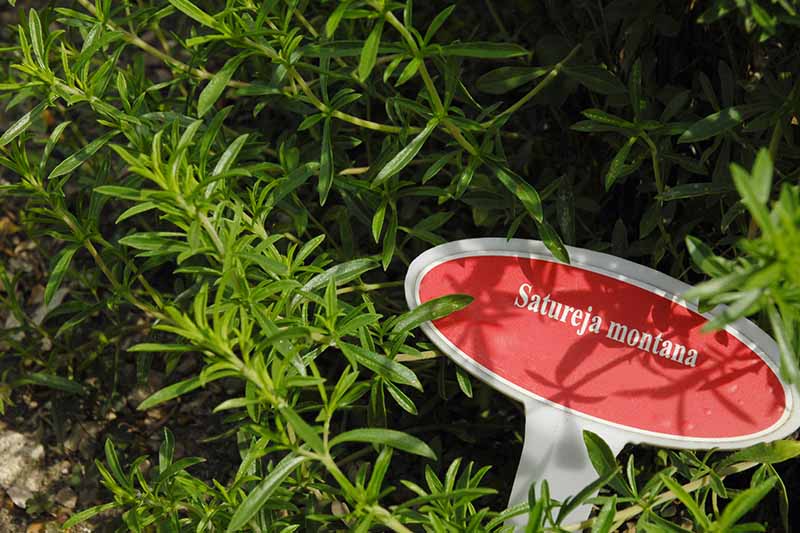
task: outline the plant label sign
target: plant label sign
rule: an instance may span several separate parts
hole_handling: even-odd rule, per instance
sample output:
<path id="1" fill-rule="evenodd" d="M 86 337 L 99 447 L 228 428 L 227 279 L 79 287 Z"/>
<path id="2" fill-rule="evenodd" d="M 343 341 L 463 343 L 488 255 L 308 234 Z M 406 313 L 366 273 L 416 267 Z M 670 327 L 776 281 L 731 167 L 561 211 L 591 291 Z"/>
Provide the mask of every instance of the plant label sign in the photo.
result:
<path id="1" fill-rule="evenodd" d="M 456 292 L 473 296 L 472 304 L 446 317 L 422 325 L 424 332 L 441 350 L 471 374 L 524 405 L 526 424 L 523 450 L 510 499 L 512 505 L 526 501 L 531 482 L 548 479 L 553 497 L 560 499 L 575 494 L 597 477 L 584 446 L 583 430 L 590 430 L 604 438 L 616 455 L 626 443 L 642 443 L 675 448 L 739 448 L 788 436 L 800 425 L 799 394 L 779 379 L 777 346 L 771 338 L 744 318 L 717 332 L 703 332 L 702 327 L 715 313 L 699 313 L 696 307 L 679 296 L 691 287 L 649 268 L 605 254 L 569 247 L 571 265 L 557 261 L 540 241 L 486 238 L 451 242 L 426 251 L 412 262 L 404 284 L 409 307 Z M 585 506 L 569 516 L 570 522 L 587 518 L 590 508 Z"/>

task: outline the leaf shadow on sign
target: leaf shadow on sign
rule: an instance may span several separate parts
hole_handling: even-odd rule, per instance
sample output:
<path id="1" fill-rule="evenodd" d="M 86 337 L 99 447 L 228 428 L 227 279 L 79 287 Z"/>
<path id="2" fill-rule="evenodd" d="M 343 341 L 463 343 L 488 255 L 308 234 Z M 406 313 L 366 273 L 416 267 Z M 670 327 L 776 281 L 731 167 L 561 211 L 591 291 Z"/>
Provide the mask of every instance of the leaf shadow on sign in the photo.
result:
<path id="1" fill-rule="evenodd" d="M 724 411 L 715 416 L 732 416 L 749 425 L 755 425 L 758 421 L 744 409 L 745 400 L 741 398 L 735 401 L 721 391 L 726 385 L 737 382 L 742 377 L 762 372 L 770 375 L 770 370 L 749 351 L 727 352 L 714 348 L 714 344 L 726 348 L 730 346 L 732 337 L 722 331 L 707 335 L 715 340 L 713 344 L 703 344 L 705 361 L 700 363 L 700 372 L 693 367 L 682 367 L 679 362 L 620 344 L 604 335 L 581 338 L 570 346 L 556 367 L 555 381 L 551 380 L 546 384 L 559 392 L 547 398 L 569 407 L 586 399 L 581 393 L 597 379 L 623 365 L 638 362 L 639 367 L 662 380 L 662 385 L 631 388 L 623 381 L 616 395 L 634 400 L 646 398 L 677 399 L 674 415 L 674 429 L 683 432 L 698 429 L 697 413 L 693 413 L 694 423 L 686 412 L 686 406 L 693 400 L 692 396 L 704 391 L 715 397 L 717 409 Z M 652 303 L 642 309 L 640 301 L 638 313 L 647 319 L 649 327 L 663 333 L 666 340 L 675 332 L 685 332 L 699 328 L 705 320 L 673 301 L 659 297 L 659 305 Z M 596 275 L 587 272 L 584 276 L 595 277 L 591 284 L 593 290 L 558 291 L 558 299 L 582 299 L 591 295 L 596 302 L 599 291 L 601 301 L 607 302 L 604 309 L 607 318 L 623 315 L 640 289 L 629 284 L 621 290 L 617 282 L 615 288 Z M 598 342 L 619 352 L 613 360 L 571 379 Z M 530 260 L 520 258 L 518 264 L 531 280 L 534 273 Z M 777 401 L 763 406 L 762 413 L 776 412 L 783 404 Z M 541 383 L 543 377 L 534 370 L 529 370 L 529 375 Z M 739 386 L 734 384 L 732 389 L 734 393 Z M 755 395 L 761 390 L 752 390 Z"/>
<path id="2" fill-rule="evenodd" d="M 724 332 L 699 335 L 699 329 L 706 320 L 674 302 L 638 287 L 607 276 L 561 264 L 518 257 L 485 257 L 455 260 L 437 279 L 437 296 L 454 292 L 471 294 L 476 300 L 470 306 L 434 323 L 468 357 L 496 375 L 533 394 L 577 411 L 625 425 L 627 419 L 650 417 L 648 429 L 661 433 L 694 434 L 724 431 L 723 427 L 712 419 L 731 418 L 741 427 L 753 427 L 758 421 L 752 413 L 772 413 L 779 402 L 757 399 L 753 408 L 749 396 L 760 394 L 760 390 L 736 391 L 735 385 L 741 381 L 766 383 L 769 370 L 756 356 Z M 603 326 L 599 333 L 579 336 L 572 325 L 514 305 L 520 283 L 528 283 L 536 290 L 567 306 L 586 309 L 593 304 L 593 313 L 603 318 Z M 609 337 L 607 329 L 611 320 L 675 341 L 685 335 L 687 350 L 694 341 L 702 353 L 694 367 Z M 716 424 L 714 431 L 702 427 Z M 533 335 L 529 342 L 519 340 Z"/>

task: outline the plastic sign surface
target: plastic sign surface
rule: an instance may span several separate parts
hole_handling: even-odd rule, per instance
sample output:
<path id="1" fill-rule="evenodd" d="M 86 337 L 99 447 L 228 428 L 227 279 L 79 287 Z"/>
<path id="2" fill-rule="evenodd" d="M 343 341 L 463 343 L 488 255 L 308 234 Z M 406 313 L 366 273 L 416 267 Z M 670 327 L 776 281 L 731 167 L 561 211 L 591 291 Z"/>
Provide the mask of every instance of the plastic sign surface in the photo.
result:
<path id="1" fill-rule="evenodd" d="M 459 293 L 473 295 L 474 301 L 462 310 L 422 326 L 425 333 L 447 355 L 478 378 L 526 405 L 526 440 L 510 503 L 525 501 L 529 484 L 545 476 L 555 497 L 571 495 L 596 478 L 582 443 L 583 428 L 599 433 L 617 453 L 626 443 L 644 443 L 677 448 L 738 448 L 784 437 L 800 426 L 797 390 L 782 383 L 778 373 L 778 350 L 773 340 L 750 322 L 742 319 L 717 332 L 703 332 L 702 327 L 714 313 L 702 314 L 679 296 L 691 287 L 654 270 L 605 254 L 570 248 L 571 265 L 556 261 L 540 241 L 493 239 L 473 239 L 440 245 L 422 254 L 410 266 L 405 285 L 407 301 L 411 308 L 438 297 Z M 584 518 L 586 508 L 570 518 Z"/>

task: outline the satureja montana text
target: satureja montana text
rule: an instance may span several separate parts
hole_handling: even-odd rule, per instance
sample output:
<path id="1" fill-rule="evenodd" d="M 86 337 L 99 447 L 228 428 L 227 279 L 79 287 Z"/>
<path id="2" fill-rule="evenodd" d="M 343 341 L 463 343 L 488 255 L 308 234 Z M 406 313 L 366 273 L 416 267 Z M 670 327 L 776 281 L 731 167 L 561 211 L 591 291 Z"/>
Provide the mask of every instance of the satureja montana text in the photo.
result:
<path id="1" fill-rule="evenodd" d="M 571 325 L 576 328 L 576 332 L 580 337 L 586 333 L 600 334 L 603 326 L 603 318 L 597 314 L 593 314 L 593 307 L 589 306 L 585 309 L 576 308 L 551 299 L 550 294 L 542 296 L 534 291 L 532 284 L 522 283 L 519 288 L 518 294 L 513 301 L 514 307 L 523 308 L 547 318 Z M 690 367 L 695 367 L 699 355 L 698 351 L 664 338 L 664 334 L 660 331 L 656 334 L 645 332 L 621 323 L 611 320 L 606 331 L 606 338 L 650 354 L 665 358 Z"/>

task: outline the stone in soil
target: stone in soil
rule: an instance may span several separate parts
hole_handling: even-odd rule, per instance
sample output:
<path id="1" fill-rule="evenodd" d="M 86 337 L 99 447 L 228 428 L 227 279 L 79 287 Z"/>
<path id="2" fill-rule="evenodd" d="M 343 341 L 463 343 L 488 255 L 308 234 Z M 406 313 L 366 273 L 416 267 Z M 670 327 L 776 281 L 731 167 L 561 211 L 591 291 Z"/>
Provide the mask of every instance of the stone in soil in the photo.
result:
<path id="1" fill-rule="evenodd" d="M 44 488 L 46 475 L 43 464 L 45 454 L 43 445 L 29 435 L 6 429 L 0 431 L 0 484 L 17 507 L 25 508 L 28 500 Z"/>

